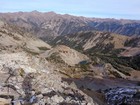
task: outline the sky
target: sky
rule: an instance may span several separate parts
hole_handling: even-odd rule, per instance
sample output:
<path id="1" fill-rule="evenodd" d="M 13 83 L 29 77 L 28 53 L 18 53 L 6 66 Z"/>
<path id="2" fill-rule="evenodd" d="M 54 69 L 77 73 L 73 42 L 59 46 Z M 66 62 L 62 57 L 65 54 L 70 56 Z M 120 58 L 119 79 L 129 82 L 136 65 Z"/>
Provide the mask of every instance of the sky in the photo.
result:
<path id="1" fill-rule="evenodd" d="M 127 19 L 131 19 L 140 20 L 140 0 L 1 0 L 0 3 L 0 12 L 16 12 L 20 11 L 27 12 L 35 10 L 42 12 L 46 12 L 53 11 L 57 13 L 64 14 L 69 14 L 79 16 L 91 17 L 108 18 Z"/>

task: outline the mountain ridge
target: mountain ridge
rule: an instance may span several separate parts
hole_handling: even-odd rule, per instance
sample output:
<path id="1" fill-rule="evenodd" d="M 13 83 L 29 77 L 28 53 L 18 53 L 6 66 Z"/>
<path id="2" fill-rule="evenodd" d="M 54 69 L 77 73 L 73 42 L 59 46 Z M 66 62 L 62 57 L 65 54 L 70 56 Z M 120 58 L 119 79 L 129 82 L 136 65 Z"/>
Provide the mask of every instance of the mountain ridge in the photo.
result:
<path id="1" fill-rule="evenodd" d="M 53 12 L 43 12 L 34 11 L 30 12 L 25 12 L 7 13 L 0 13 L 0 19 L 12 24 L 14 24 L 20 27 L 23 27 L 30 32 L 33 32 L 34 35 L 38 37 L 44 38 L 49 36 L 53 36 L 64 35 L 73 34 L 82 31 L 91 31 L 95 30 L 99 31 L 110 32 L 124 35 L 129 36 L 139 36 L 140 34 L 140 21 L 138 20 L 131 20 L 119 19 L 121 20 L 113 19 L 107 19 L 93 18 L 89 18 L 77 16 L 73 16 L 68 14 L 60 15 L 62 14 L 57 14 Z"/>
<path id="2" fill-rule="evenodd" d="M 121 20 L 124 21 L 122 20 L 127 21 L 135 21 L 140 22 L 140 19 L 133 19 L 119 18 L 121 19 L 115 18 L 108 18 L 94 17 L 95 16 L 91 17 L 79 15 L 78 16 L 76 15 L 65 13 L 58 13 L 54 11 L 49 11 L 45 12 L 47 11 L 43 12 L 45 11 L 41 12 L 43 11 L 34 10 L 32 11 L 26 11 L 22 12 L 24 11 L 10 12 L 0 12 L 0 14 L 5 14 L 9 13 L 7 14 L 11 13 L 9 14 L 18 13 L 40 13 L 44 14 L 48 13 L 61 15 L 65 15 L 69 16 L 80 17 L 92 19 L 105 20 L 118 20 L 119 21 Z"/>

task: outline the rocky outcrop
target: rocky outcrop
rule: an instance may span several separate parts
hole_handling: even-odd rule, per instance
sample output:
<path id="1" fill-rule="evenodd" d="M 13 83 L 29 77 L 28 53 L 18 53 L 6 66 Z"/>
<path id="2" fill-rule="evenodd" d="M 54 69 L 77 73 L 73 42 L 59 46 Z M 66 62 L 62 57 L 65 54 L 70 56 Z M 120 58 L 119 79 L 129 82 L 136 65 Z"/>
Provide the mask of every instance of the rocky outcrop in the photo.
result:
<path id="1" fill-rule="evenodd" d="M 138 105 L 140 102 L 140 89 L 139 91 L 140 87 L 133 87 L 123 88 L 119 87 L 117 88 L 116 88 L 105 90 L 105 94 L 108 104 L 109 105 Z"/>
<path id="2" fill-rule="evenodd" d="M 33 54 L 28 54 L 28 52 L 18 52 L 16 53 L 10 53 L 0 54 L 0 65 L 1 69 L 0 74 L 0 80 L 1 84 L 0 93 L 1 94 L 7 95 L 7 97 L 12 94 L 14 94 L 14 98 L 13 102 L 17 102 L 21 101 L 23 103 L 29 104 L 46 103 L 53 105 L 59 104 L 62 103 L 72 103 L 78 104 L 88 102 L 85 98 L 80 99 L 75 97 L 85 97 L 90 98 L 84 94 L 79 91 L 78 89 L 74 89 L 66 83 L 61 81 L 62 74 L 54 70 L 55 67 L 44 59 L 40 58 L 42 57 L 31 55 Z M 76 94 L 79 94 L 79 96 L 76 96 Z M 69 88 L 68 90 L 64 88 Z M 91 105 L 93 103 L 95 102 L 91 102 Z M 40 99 L 40 95 L 42 96 Z"/>

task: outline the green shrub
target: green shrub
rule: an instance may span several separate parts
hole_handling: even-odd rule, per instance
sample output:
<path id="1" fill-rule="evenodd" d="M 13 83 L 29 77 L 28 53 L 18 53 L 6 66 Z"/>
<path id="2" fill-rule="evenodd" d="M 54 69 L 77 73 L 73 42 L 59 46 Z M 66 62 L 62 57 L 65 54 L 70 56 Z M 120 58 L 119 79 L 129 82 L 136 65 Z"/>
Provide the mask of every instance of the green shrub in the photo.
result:
<path id="1" fill-rule="evenodd" d="M 57 54 L 59 53 L 54 53 L 52 54 L 50 55 L 52 56 L 47 57 L 46 60 L 52 61 L 58 63 L 65 63 L 62 58 Z"/>
<path id="2" fill-rule="evenodd" d="M 44 50 L 45 51 L 50 49 L 46 47 L 45 47 L 38 47 L 39 50 Z"/>

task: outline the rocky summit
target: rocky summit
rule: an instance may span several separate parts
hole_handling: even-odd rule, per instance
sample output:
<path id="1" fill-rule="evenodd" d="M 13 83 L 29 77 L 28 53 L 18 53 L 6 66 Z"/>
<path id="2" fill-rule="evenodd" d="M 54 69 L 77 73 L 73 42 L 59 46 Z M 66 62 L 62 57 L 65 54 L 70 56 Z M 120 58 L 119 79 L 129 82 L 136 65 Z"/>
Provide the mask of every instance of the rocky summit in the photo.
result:
<path id="1" fill-rule="evenodd" d="M 0 13 L 0 105 L 140 105 L 140 36 L 140 21 L 130 20 L 102 19 L 72 16 L 67 14 L 63 15 L 57 14 L 53 12 L 43 13 L 36 11 L 30 12 L 2 13 Z"/>

